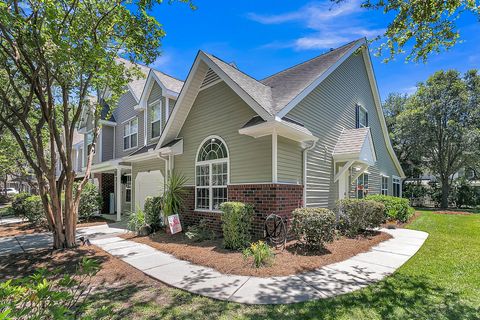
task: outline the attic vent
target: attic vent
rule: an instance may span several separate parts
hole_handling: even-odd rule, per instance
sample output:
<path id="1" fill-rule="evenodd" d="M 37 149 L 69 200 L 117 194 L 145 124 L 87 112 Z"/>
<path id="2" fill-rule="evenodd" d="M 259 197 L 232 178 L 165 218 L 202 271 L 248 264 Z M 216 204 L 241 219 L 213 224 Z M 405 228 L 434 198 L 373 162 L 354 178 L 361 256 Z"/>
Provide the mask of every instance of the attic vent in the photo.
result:
<path id="1" fill-rule="evenodd" d="M 207 86 L 212 83 L 220 79 L 218 75 L 211 69 L 209 69 L 202 83 L 201 88 Z"/>

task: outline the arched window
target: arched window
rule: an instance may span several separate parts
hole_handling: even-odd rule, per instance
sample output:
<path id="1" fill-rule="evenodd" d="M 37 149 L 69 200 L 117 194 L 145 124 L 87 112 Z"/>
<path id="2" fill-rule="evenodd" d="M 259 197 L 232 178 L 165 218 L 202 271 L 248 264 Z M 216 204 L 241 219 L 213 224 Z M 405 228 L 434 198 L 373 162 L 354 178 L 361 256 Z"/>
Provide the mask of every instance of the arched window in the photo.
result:
<path id="1" fill-rule="evenodd" d="M 207 210 L 218 210 L 221 203 L 227 202 L 227 188 L 229 173 L 229 157 L 227 148 L 225 142 L 219 136 L 210 136 L 203 141 L 197 153 L 196 160 L 196 209 Z"/>

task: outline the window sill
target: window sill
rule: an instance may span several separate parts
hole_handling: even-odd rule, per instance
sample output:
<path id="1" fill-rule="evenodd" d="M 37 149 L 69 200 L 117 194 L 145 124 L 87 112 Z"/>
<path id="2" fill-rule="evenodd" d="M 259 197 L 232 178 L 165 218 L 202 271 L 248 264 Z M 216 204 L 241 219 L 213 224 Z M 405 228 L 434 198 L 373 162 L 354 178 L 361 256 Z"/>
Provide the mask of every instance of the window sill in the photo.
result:
<path id="1" fill-rule="evenodd" d="M 126 151 L 130 151 L 138 148 L 138 146 L 134 146 L 136 147 L 132 147 L 127 149 L 123 149 L 124 153 Z"/>
<path id="2" fill-rule="evenodd" d="M 215 210 L 203 209 L 199 209 L 195 208 L 194 211 L 200 212 L 213 213 L 222 213 L 222 211 L 220 210 Z"/>

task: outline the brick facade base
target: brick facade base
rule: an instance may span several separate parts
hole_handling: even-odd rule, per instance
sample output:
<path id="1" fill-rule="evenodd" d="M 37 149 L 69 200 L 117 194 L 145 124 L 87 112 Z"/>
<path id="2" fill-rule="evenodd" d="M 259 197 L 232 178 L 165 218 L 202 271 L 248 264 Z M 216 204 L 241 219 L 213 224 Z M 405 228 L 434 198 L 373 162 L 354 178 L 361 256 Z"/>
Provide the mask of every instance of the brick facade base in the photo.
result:
<path id="1" fill-rule="evenodd" d="M 252 235 L 256 238 L 262 238 L 264 235 L 264 222 L 267 216 L 273 213 L 286 218 L 288 224 L 291 218 L 291 214 L 293 210 L 303 205 L 303 185 L 279 184 L 247 184 L 243 185 L 228 185 L 228 201 L 237 201 L 252 204 L 255 211 L 252 229 Z M 185 203 L 185 209 L 181 216 L 182 223 L 186 226 L 198 223 L 201 219 L 205 219 L 210 227 L 217 232 L 221 232 L 221 220 L 220 213 L 212 212 L 195 211 L 195 187 L 188 187 L 188 190 Z"/>

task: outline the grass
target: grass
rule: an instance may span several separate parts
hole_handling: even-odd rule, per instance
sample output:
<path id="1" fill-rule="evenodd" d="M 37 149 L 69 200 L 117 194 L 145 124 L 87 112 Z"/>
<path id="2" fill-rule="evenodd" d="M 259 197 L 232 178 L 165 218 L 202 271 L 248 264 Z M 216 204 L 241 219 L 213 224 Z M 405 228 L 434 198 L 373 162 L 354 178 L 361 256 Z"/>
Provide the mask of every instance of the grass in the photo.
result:
<path id="1" fill-rule="evenodd" d="M 329 299 L 289 305 L 265 306 L 252 306 L 223 302 L 191 294 L 164 286 L 138 286 L 134 285 L 123 287 L 93 296 L 89 307 L 91 315 L 102 306 L 109 308 L 114 318 L 159 319 L 309 319 L 480 319 L 480 215 L 459 216 L 435 214 L 424 210 L 421 216 L 407 228 L 425 231 L 431 234 L 420 251 L 393 275 L 382 281 L 363 290 Z"/>

